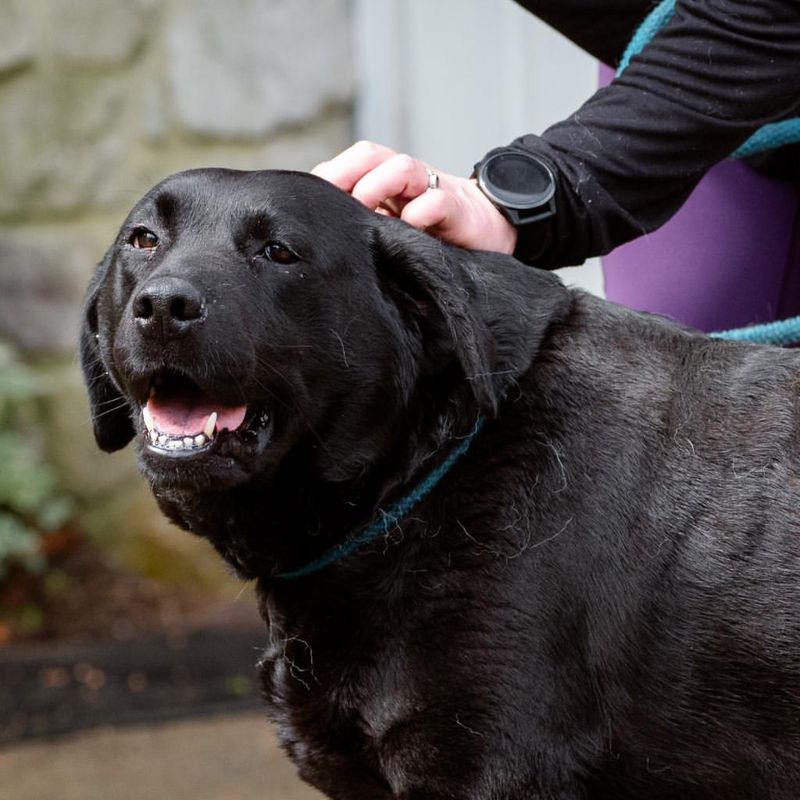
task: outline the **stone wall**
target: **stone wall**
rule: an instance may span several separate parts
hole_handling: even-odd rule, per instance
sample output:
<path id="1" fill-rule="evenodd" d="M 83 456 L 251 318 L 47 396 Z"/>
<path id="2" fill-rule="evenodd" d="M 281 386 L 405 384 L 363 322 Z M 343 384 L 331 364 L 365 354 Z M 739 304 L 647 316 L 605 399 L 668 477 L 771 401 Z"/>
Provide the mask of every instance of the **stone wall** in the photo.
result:
<path id="1" fill-rule="evenodd" d="M 109 525 L 101 509 L 122 506 L 126 522 L 132 519 L 129 496 L 114 489 L 132 485 L 130 452 L 109 459 L 94 449 L 74 359 L 81 296 L 89 277 L 130 206 L 146 189 L 171 172 L 197 166 L 306 169 L 350 143 L 353 87 L 348 0 L 0 0 L 0 339 L 10 340 L 33 360 L 45 359 L 55 387 L 47 419 L 51 452 L 72 492 L 85 503 L 89 528 Z"/>
<path id="2" fill-rule="evenodd" d="M 306 169 L 346 144 L 350 137 L 351 74 L 346 0 L 0 0 L 0 323 L 0 335 L 12 337 L 28 350 L 64 353 L 73 349 L 78 297 L 71 289 L 82 287 L 92 264 L 97 261 L 126 210 L 145 189 L 170 172 L 194 166 L 221 165 L 244 168 L 276 167 Z"/>

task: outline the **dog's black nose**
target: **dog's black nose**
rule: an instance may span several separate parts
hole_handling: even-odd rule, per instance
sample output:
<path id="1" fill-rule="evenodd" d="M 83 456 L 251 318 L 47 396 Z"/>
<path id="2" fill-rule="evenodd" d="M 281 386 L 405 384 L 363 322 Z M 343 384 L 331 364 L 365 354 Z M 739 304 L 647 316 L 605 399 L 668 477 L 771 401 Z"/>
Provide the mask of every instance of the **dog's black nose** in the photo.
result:
<path id="1" fill-rule="evenodd" d="M 175 277 L 161 277 L 148 282 L 138 293 L 133 302 L 133 313 L 139 330 L 145 335 L 166 339 L 178 337 L 188 332 L 191 327 L 203 319 L 205 311 L 205 305 L 202 293 L 191 282 Z"/>

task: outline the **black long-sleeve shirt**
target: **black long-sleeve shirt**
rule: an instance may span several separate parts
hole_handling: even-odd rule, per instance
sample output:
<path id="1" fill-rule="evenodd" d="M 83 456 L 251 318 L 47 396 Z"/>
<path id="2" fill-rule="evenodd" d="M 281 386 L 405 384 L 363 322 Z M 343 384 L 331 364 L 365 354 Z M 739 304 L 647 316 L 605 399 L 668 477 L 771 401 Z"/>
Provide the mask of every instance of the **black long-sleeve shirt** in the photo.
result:
<path id="1" fill-rule="evenodd" d="M 516 255 L 524 261 L 548 268 L 579 263 L 660 226 L 675 213 L 706 171 L 731 153 L 762 125 L 800 114 L 800 0 L 676 0 L 675 14 L 614 84 L 600 90 L 567 119 L 552 126 L 540 136 L 524 135 L 513 142 L 549 162 L 557 177 L 557 213 L 549 225 L 521 227 Z M 520 4 L 600 60 L 615 66 L 634 32 L 655 4 L 647 0 L 517 0 Z M 779 160 L 772 159 L 771 172 L 796 181 L 800 175 L 800 147 L 784 148 Z"/>

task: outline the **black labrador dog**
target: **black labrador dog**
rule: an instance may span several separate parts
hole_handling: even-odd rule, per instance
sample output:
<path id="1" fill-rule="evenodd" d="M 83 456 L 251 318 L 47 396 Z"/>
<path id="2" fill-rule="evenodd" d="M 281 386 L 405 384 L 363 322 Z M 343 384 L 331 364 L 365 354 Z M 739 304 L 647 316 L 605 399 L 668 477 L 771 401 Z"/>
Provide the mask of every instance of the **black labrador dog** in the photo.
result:
<path id="1" fill-rule="evenodd" d="M 336 188 L 305 173 L 206 170 L 177 174 L 154 188 L 134 207 L 87 291 L 81 350 L 97 442 L 109 452 L 135 441 L 139 465 L 164 513 L 180 527 L 207 538 L 244 579 L 255 579 L 270 640 L 260 664 L 270 716 L 303 778 L 333 798 L 427 800 L 726 800 L 800 797 L 800 356 L 793 352 L 716 340 L 565 288 L 558 278 L 497 254 L 459 250 L 368 210 Z"/>

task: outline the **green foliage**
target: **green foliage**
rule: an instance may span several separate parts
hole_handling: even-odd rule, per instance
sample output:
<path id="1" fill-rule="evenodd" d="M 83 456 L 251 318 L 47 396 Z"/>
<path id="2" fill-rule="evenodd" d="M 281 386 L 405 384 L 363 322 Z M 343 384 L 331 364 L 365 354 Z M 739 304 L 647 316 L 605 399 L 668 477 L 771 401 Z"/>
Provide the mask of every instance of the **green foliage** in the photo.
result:
<path id="1" fill-rule="evenodd" d="M 19 565 L 31 571 L 41 571 L 45 566 L 40 546 L 42 534 L 63 525 L 72 514 L 71 502 L 59 492 L 55 473 L 42 456 L 40 439 L 36 422 L 39 411 L 37 400 L 44 391 L 43 381 L 31 370 L 18 361 L 10 348 L 0 343 L 0 580 L 4 579 L 12 565 Z"/>

